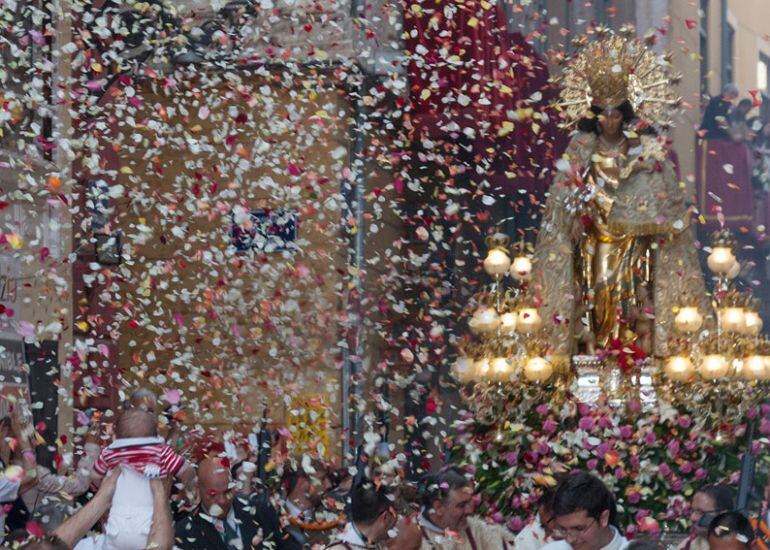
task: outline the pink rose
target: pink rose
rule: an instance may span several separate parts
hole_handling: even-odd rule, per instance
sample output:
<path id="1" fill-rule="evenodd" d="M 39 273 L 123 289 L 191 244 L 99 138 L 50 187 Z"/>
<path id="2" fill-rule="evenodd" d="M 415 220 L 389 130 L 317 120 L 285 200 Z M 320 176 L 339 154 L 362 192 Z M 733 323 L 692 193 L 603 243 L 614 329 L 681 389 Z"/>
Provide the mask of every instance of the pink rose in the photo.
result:
<path id="1" fill-rule="evenodd" d="M 766 435 L 770 434 L 770 419 L 766 418 L 761 418 L 760 423 L 759 430 L 761 434 Z"/>
<path id="2" fill-rule="evenodd" d="M 621 480 L 625 478 L 626 476 L 626 471 L 621 467 L 615 469 L 614 474 L 616 479 Z"/>
<path id="3" fill-rule="evenodd" d="M 631 504 L 635 505 L 639 503 L 641 500 L 641 494 L 637 491 L 634 490 L 629 493 L 627 497 L 627 501 Z"/>
<path id="4" fill-rule="evenodd" d="M 505 454 L 505 459 L 508 464 L 512 466 L 518 462 L 518 453 L 514 452 L 509 452 Z"/>
<path id="5" fill-rule="evenodd" d="M 536 411 L 539 415 L 543 416 L 547 414 L 550 410 L 550 406 L 546 404 L 541 404 L 536 407 Z"/>
<path id="6" fill-rule="evenodd" d="M 590 414 L 591 412 L 591 406 L 585 403 L 580 403 L 578 406 L 578 411 L 581 416 L 585 416 Z"/>
<path id="7" fill-rule="evenodd" d="M 549 434 L 555 432 L 558 426 L 556 422 L 550 418 L 547 418 L 543 424 L 542 428 L 544 432 Z"/>
<path id="8" fill-rule="evenodd" d="M 685 449 L 686 451 L 691 452 L 697 449 L 698 447 L 698 442 L 697 442 L 693 440 L 688 440 L 685 444 Z"/>
<path id="9" fill-rule="evenodd" d="M 507 526 L 511 531 L 516 532 L 520 531 L 524 526 L 524 521 L 520 517 L 516 516 L 508 520 Z"/>
<path id="10" fill-rule="evenodd" d="M 671 470 L 668 464 L 664 463 L 659 465 L 658 470 L 658 471 L 662 476 L 667 477 L 671 474 Z"/>
<path id="11" fill-rule="evenodd" d="M 646 445 L 650 446 L 655 444 L 657 440 L 656 436 L 655 436 L 654 432 L 650 431 L 649 431 L 645 434 L 644 439 L 644 441 Z"/>
<path id="12" fill-rule="evenodd" d="M 620 436 L 624 439 L 630 439 L 633 435 L 633 430 L 630 425 L 625 425 L 620 428 Z"/>
<path id="13" fill-rule="evenodd" d="M 680 469 L 681 473 L 686 474 L 690 474 L 694 469 L 694 464 L 691 462 L 684 462 L 680 467 Z"/>
<path id="14" fill-rule="evenodd" d="M 588 416 L 584 416 L 580 418 L 578 426 L 582 430 L 586 431 L 590 431 L 594 428 L 595 422 L 593 418 Z"/>
<path id="15" fill-rule="evenodd" d="M 504 517 L 502 513 L 498 511 L 498 512 L 493 513 L 491 517 L 494 522 L 498 524 L 499 524 L 503 523 L 504 519 Z"/>
<path id="16" fill-rule="evenodd" d="M 682 490 L 684 485 L 681 479 L 677 478 L 670 482 L 671 489 L 678 492 Z"/>
<path id="17" fill-rule="evenodd" d="M 598 464 L 598 459 L 592 458 L 593 459 L 589 459 L 586 463 L 587 468 L 590 470 L 595 470 Z"/>
<path id="18" fill-rule="evenodd" d="M 692 419 L 688 416 L 680 416 L 678 420 L 679 425 L 683 428 L 688 428 L 692 423 Z"/>
<path id="19" fill-rule="evenodd" d="M 698 480 L 702 480 L 706 478 L 707 476 L 707 470 L 706 470 L 702 468 L 698 468 L 695 472 L 695 478 Z"/>
<path id="20" fill-rule="evenodd" d="M 603 429 L 612 428 L 613 426 L 611 419 L 604 415 L 599 418 L 598 423 L 599 427 Z"/>
<path id="21" fill-rule="evenodd" d="M 667 450 L 669 454 L 673 457 L 675 457 L 679 454 L 680 450 L 680 444 L 678 440 L 674 439 L 672 439 L 667 445 Z"/>

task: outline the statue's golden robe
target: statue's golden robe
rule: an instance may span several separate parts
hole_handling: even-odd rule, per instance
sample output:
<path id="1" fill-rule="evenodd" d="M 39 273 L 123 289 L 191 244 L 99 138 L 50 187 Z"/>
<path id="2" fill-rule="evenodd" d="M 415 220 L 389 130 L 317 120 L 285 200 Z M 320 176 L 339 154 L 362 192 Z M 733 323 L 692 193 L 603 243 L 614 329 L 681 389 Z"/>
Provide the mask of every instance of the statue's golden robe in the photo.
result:
<path id="1" fill-rule="evenodd" d="M 651 253 L 652 298 L 655 321 L 653 340 L 653 354 L 660 357 L 668 355 L 668 340 L 673 334 L 674 309 L 686 294 L 696 299 L 702 313 L 709 314 L 711 309 L 694 244 L 694 232 L 690 224 L 690 213 L 685 202 L 685 191 L 679 183 L 661 138 L 642 135 L 638 144 L 630 147 L 622 165 L 617 189 L 590 187 L 597 185 L 588 176 L 592 168 L 592 160 L 597 150 L 597 136 L 582 132 L 573 137 L 565 153 L 565 160 L 557 164 L 558 171 L 550 190 L 535 248 L 531 291 L 542 299 L 541 309 L 555 361 L 566 360 L 576 352 L 575 330 L 580 321 L 577 317 L 586 291 L 580 287 L 581 273 L 576 273 L 576 255 L 582 255 L 581 245 L 572 241 L 571 228 L 576 217 L 595 215 L 598 208 L 606 208 L 605 229 L 615 234 L 645 242 Z"/>

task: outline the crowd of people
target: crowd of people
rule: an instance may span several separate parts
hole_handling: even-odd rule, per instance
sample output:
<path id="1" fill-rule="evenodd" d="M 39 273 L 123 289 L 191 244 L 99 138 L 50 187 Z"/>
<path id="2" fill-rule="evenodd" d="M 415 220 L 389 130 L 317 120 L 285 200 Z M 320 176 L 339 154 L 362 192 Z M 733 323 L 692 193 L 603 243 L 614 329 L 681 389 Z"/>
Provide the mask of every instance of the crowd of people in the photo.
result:
<path id="1" fill-rule="evenodd" d="M 701 138 L 708 140 L 719 139 L 734 142 L 745 143 L 750 150 L 753 162 L 752 173 L 752 186 L 758 199 L 763 199 L 770 191 L 770 121 L 760 115 L 751 115 L 756 106 L 754 100 L 747 98 L 739 98 L 739 88 L 734 84 L 727 84 L 721 93 L 711 98 L 704 111 L 699 134 Z"/>
<path id="2" fill-rule="evenodd" d="M 270 549 L 285 550 L 318 549 L 349 550 L 371 548 L 407 550 L 447 549 L 586 550 L 645 550 L 662 547 L 656 539 L 627 540 L 617 522 L 618 502 L 601 480 L 586 472 L 575 471 L 562 478 L 556 487 L 540 491 L 536 516 L 517 535 L 473 513 L 479 503 L 473 477 L 466 469 L 451 465 L 424 476 L 418 487 L 392 483 L 397 477 L 373 458 L 351 472 L 334 472 L 320 462 L 307 460 L 284 465 L 278 490 L 259 478 L 254 456 L 235 462 L 222 453 L 209 455 L 194 465 L 165 437 L 158 437 L 157 401 L 149 391 L 136 391 L 115 420 L 109 441 L 90 436 L 75 467 L 66 459 L 60 460 L 57 473 L 37 465 L 34 450 L 40 439 L 18 413 L 1 421 L 0 456 L 4 465 L 0 481 L 1 517 L 6 547 L 33 549 L 118 550 L 161 549 Z M 695 493 L 689 507 L 690 532 L 676 550 L 756 550 L 757 533 L 768 532 L 762 524 L 754 525 L 736 510 L 731 489 L 725 485 L 705 486 Z M 170 441 L 179 444 L 175 433 Z"/>

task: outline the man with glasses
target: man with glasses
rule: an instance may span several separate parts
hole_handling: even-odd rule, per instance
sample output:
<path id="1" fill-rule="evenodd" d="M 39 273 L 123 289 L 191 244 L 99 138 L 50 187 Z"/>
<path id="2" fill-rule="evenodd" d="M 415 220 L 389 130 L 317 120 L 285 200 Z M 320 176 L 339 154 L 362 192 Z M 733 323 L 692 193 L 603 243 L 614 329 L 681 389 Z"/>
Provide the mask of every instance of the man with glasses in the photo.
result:
<path id="1" fill-rule="evenodd" d="M 616 506 L 614 497 L 599 479 L 587 473 L 579 472 L 570 475 L 562 480 L 557 487 L 553 503 L 554 524 L 553 533 L 556 538 L 564 539 L 544 545 L 543 550 L 564 550 L 565 541 L 573 550 L 624 550 L 628 544 L 627 538 L 623 537 L 616 525 Z"/>
<path id="2" fill-rule="evenodd" d="M 709 545 L 707 538 L 710 523 L 715 516 L 733 509 L 733 491 L 725 485 L 708 485 L 696 492 L 692 500 L 690 510 L 690 536 L 679 545 L 677 550 L 709 550 Z"/>

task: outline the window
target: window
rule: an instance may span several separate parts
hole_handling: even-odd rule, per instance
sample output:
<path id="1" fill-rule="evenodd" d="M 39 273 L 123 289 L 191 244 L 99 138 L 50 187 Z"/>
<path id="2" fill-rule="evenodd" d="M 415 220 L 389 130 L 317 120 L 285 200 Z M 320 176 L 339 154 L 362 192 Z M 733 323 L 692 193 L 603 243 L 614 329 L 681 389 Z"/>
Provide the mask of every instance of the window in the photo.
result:
<path id="1" fill-rule="evenodd" d="M 764 95 L 768 95 L 768 81 L 770 81 L 770 57 L 764 54 L 760 53 L 760 58 L 757 65 L 757 87 Z"/>
<path id="2" fill-rule="evenodd" d="M 725 42 L 724 46 L 723 73 L 723 85 L 733 82 L 734 78 L 734 54 L 735 32 L 735 28 L 727 22 L 725 25 Z"/>

